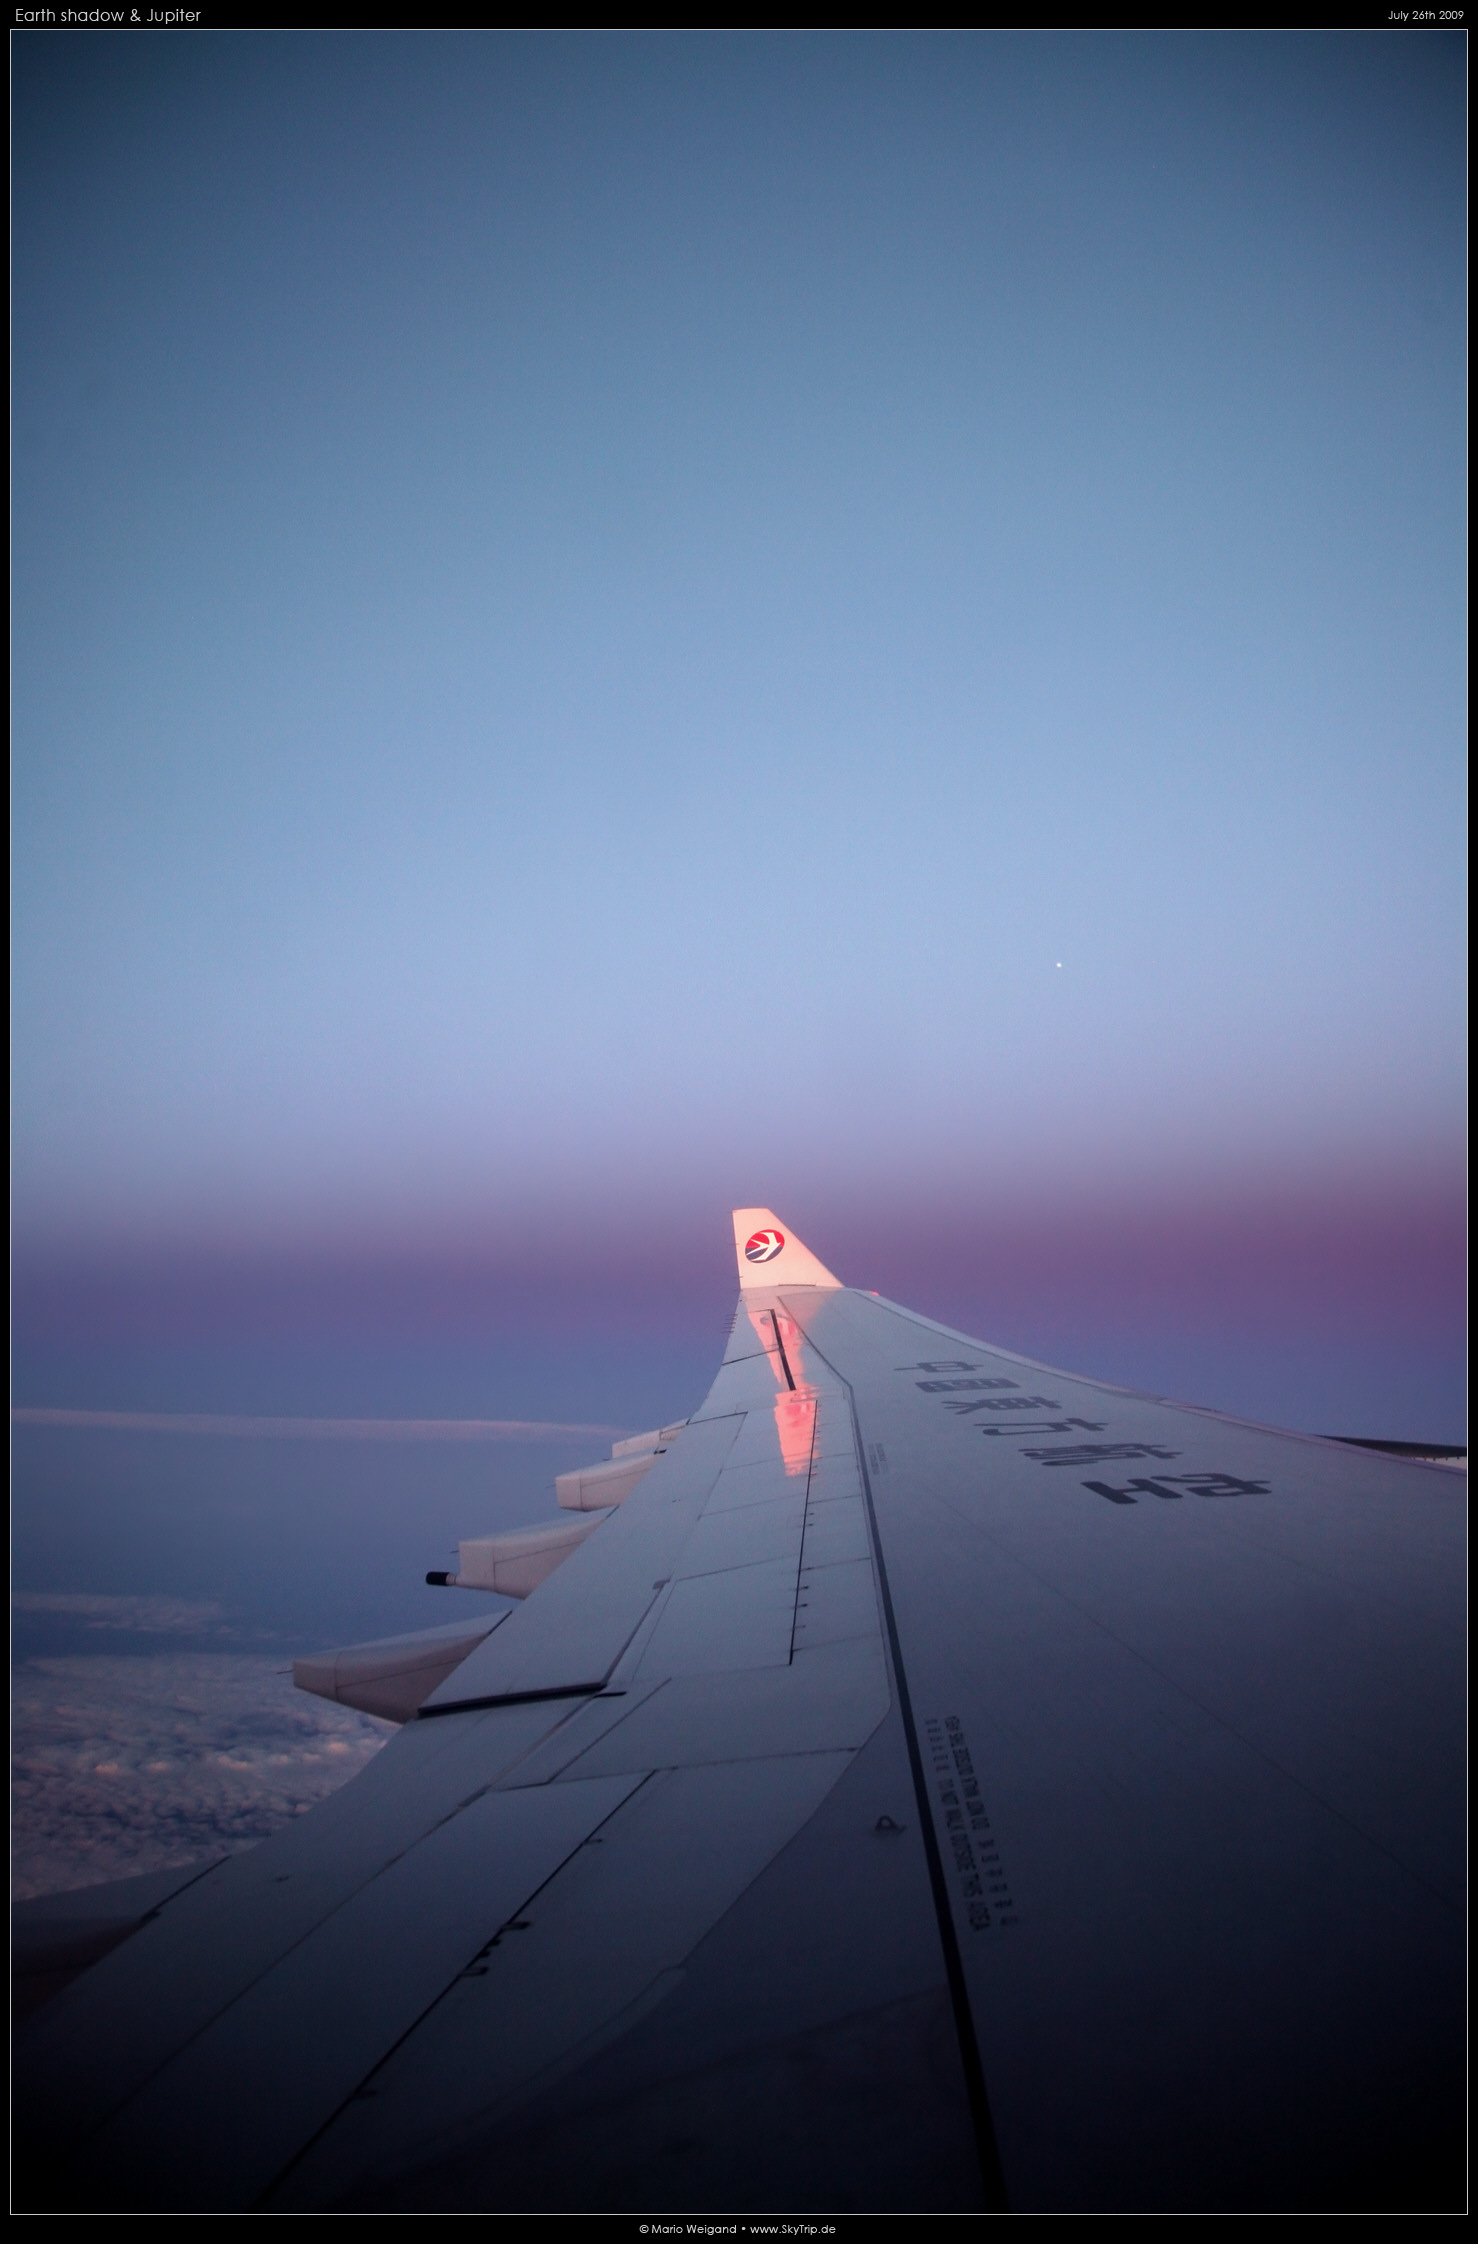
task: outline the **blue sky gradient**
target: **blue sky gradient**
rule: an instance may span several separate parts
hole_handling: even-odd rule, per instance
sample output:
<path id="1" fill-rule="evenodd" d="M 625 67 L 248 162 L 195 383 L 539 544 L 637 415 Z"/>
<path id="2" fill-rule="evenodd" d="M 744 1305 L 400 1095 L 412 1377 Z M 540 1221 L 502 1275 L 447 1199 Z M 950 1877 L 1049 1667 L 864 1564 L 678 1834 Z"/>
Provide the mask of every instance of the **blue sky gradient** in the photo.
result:
<path id="1" fill-rule="evenodd" d="M 1461 1417 L 1454 1280 L 1462 1118 L 1464 45 L 1446 34 L 351 33 L 16 41 L 17 1224 L 38 1347 L 134 1332 L 145 1295 L 231 1340 L 266 1285 L 317 1303 L 321 1360 L 410 1269 L 473 1267 L 496 1310 L 427 1311 L 405 1347 L 504 1328 L 537 1279 L 540 1330 L 588 1334 L 627 1274 L 675 1270 L 667 1338 L 683 1366 L 692 1303 L 727 1292 L 726 1209 L 772 1203 L 848 1275 L 948 1315 L 976 1306 L 1008 1346 L 1050 1341 L 1169 1387 L 1187 1329 L 1245 1365 L 1294 1324 L 1307 1376 L 1274 1386 L 1291 1421 L 1361 1397 L 1381 1349 L 1404 1351 L 1410 1411 Z M 1038 1315 L 1033 1266 L 1100 1307 Z M 1233 1372 L 1213 1400 L 1251 1409 L 1275 1389 Z M 612 1414 L 595 1368 L 562 1414 Z M 1093 1273 L 1139 1253 L 1132 1303 Z"/>

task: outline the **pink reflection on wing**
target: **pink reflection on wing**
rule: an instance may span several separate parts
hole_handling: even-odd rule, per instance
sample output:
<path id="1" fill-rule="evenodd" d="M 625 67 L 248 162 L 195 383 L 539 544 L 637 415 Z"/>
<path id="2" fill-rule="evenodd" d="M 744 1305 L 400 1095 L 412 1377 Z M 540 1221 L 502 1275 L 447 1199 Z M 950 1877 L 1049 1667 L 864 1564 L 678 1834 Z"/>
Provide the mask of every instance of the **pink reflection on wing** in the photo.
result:
<path id="1" fill-rule="evenodd" d="M 793 1477 L 808 1473 L 814 1441 L 817 1388 L 795 1376 L 800 1369 L 802 1336 L 798 1327 L 784 1312 L 749 1308 L 748 1314 L 762 1348 L 768 1357 L 779 1388 L 774 1406 L 778 1442 L 786 1476 Z M 796 1384 L 787 1376 L 787 1359 Z"/>

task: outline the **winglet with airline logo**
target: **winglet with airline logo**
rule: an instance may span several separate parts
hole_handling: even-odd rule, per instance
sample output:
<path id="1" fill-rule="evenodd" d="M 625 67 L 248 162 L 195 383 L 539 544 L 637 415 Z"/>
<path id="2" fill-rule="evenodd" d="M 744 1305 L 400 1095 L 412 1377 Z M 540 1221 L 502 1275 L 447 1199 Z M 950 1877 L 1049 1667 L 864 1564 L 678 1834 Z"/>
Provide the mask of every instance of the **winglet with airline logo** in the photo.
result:
<path id="1" fill-rule="evenodd" d="M 797 1238 L 782 1227 L 772 1211 L 763 1207 L 734 1210 L 735 1243 L 741 1289 L 789 1285 L 840 1288 L 841 1283 Z"/>

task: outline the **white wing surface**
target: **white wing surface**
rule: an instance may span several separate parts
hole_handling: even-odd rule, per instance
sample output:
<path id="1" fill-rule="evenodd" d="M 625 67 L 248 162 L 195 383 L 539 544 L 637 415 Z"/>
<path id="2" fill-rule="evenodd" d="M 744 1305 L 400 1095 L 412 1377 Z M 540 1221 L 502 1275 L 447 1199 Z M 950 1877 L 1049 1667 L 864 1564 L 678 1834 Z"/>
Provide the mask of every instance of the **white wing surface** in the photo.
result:
<path id="1" fill-rule="evenodd" d="M 21 2203 L 38 2210 L 760 2213 L 1445 2210 L 1461 2205 L 1463 2133 L 1463 1480 L 1458 1474 L 1239 1423 L 1054 1372 L 847 1289 L 762 1208 L 735 1215 L 741 1297 L 724 1366 L 694 1419 L 649 1438 L 645 1473 L 507 1619 L 462 1656 L 365 1772 L 288 1832 L 199 1876 L 35 2016 L 19 2053 Z"/>

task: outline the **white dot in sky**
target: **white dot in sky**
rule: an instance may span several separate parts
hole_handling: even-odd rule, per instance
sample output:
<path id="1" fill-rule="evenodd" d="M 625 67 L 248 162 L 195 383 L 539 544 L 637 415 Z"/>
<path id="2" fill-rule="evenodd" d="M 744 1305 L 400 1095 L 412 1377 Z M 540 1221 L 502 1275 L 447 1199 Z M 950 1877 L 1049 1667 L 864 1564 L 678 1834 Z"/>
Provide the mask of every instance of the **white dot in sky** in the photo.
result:
<path id="1" fill-rule="evenodd" d="M 1062 962 L 1056 962 L 1058 970 L 1061 970 Z"/>

